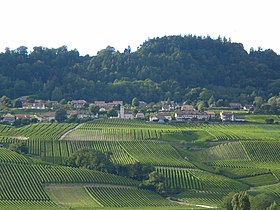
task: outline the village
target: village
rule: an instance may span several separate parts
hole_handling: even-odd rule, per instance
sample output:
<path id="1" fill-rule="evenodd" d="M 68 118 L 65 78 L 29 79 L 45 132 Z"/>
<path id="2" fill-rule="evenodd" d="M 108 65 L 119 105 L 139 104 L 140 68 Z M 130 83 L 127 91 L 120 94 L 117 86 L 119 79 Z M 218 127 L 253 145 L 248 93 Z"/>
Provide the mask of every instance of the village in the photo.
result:
<path id="1" fill-rule="evenodd" d="M 214 111 L 212 110 L 197 110 L 193 105 L 185 104 L 180 104 L 173 101 L 162 101 L 156 104 L 147 104 L 146 102 L 137 100 L 136 104 L 124 104 L 123 101 L 113 101 L 109 102 L 103 101 L 94 101 L 91 103 L 84 100 L 74 100 L 61 102 L 55 101 L 50 101 L 36 100 L 30 101 L 26 95 L 13 101 L 13 108 L 0 116 L 0 123 L 9 124 L 13 125 L 17 121 L 46 122 L 53 122 L 57 120 L 56 118 L 57 110 L 64 109 L 66 114 L 65 119 L 73 119 L 86 121 L 101 118 L 114 118 L 130 120 L 143 120 L 160 123 L 164 123 L 172 121 L 181 122 L 185 121 L 188 122 L 207 121 L 226 122 L 245 122 L 245 115 L 237 114 L 233 111 L 239 110 L 243 110 L 247 111 L 252 110 L 252 106 L 243 106 L 239 103 L 229 103 L 229 107 L 225 110 Z M 5 102 L 0 100 L 0 101 L 0 107 Z"/>

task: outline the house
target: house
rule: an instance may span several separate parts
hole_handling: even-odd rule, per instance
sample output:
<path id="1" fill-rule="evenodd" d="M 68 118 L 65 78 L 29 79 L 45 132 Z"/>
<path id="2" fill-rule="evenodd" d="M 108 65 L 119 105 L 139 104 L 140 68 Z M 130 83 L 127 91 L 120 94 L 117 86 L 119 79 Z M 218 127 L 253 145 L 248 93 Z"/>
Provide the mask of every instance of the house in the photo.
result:
<path id="1" fill-rule="evenodd" d="M 209 115 L 205 112 L 201 112 L 196 110 L 191 110 L 193 111 L 179 111 L 175 113 L 175 117 L 177 121 L 191 120 L 194 119 L 201 120 L 205 120 L 209 119 Z"/>
<path id="2" fill-rule="evenodd" d="M 47 102 L 46 100 L 45 106 L 50 109 L 56 109 L 60 107 L 60 105 L 58 101 L 52 101 L 48 100 Z"/>
<path id="3" fill-rule="evenodd" d="M 87 110 L 68 110 L 67 111 L 66 110 L 67 114 L 68 119 L 70 116 L 75 116 L 79 119 L 88 118 L 93 118 L 98 117 L 92 114 Z"/>
<path id="4" fill-rule="evenodd" d="M 82 100 L 73 100 L 71 101 L 70 102 L 70 106 L 71 104 L 74 108 L 79 109 L 85 108 L 84 107 L 87 102 L 88 101 Z"/>
<path id="5" fill-rule="evenodd" d="M 23 102 L 22 107 L 22 109 L 37 109 L 42 110 L 46 109 L 45 104 L 42 102 L 37 102 L 31 103 L 27 102 Z"/>
<path id="6" fill-rule="evenodd" d="M 234 121 L 234 116 L 233 112 L 226 112 L 222 111 L 221 113 L 220 111 L 220 117 L 222 121 Z"/>
<path id="7" fill-rule="evenodd" d="M 123 101 L 114 101 L 110 102 L 100 101 L 94 101 L 94 103 L 95 105 L 100 107 L 100 111 L 103 112 L 101 111 L 106 111 L 113 108 L 117 106 L 121 106 L 123 105 Z"/>
<path id="8" fill-rule="evenodd" d="M 5 115 L 4 114 L 2 121 L 3 122 L 4 122 L 12 124 L 15 122 L 16 118 L 15 116 L 9 113 Z"/>
<path id="9" fill-rule="evenodd" d="M 245 116 L 241 115 L 237 115 L 232 112 L 221 112 L 220 115 L 221 120 L 224 121 L 240 122 L 244 122 L 245 120 Z"/>
<path id="10" fill-rule="evenodd" d="M 209 119 L 215 119 L 216 117 L 216 116 L 215 112 L 212 112 L 206 111 L 207 114 Z"/>
<path id="11" fill-rule="evenodd" d="M 16 119 L 30 119 L 34 118 L 34 115 L 30 114 L 15 114 Z"/>
<path id="12" fill-rule="evenodd" d="M 243 108 L 243 106 L 239 103 L 229 103 L 230 108 L 235 110 L 239 110 Z"/>
<path id="13" fill-rule="evenodd" d="M 143 112 L 138 112 L 135 116 L 136 119 L 145 119 L 145 116 Z"/>
<path id="14" fill-rule="evenodd" d="M 173 120 L 172 119 L 172 115 L 169 113 L 164 112 L 161 112 L 157 113 L 155 116 L 151 116 L 149 120 L 153 122 L 157 122 L 162 123 L 169 121 Z"/>
<path id="15" fill-rule="evenodd" d="M 42 113 L 38 116 L 34 116 L 39 120 L 37 121 L 44 122 L 49 122 L 53 120 L 55 120 L 55 112 L 44 112 L 46 113 Z"/>
<path id="16" fill-rule="evenodd" d="M 89 118 L 95 118 L 96 116 L 92 114 L 87 110 L 78 110 L 77 117 L 78 119 Z"/>
<path id="17" fill-rule="evenodd" d="M 171 109 L 172 109 L 170 105 L 162 105 L 160 112 L 161 111 L 171 111 Z"/>
<path id="18" fill-rule="evenodd" d="M 254 105 L 245 105 L 244 107 L 243 105 L 243 110 L 248 111 L 253 111 L 255 109 Z"/>
<path id="19" fill-rule="evenodd" d="M 161 111 L 168 111 L 175 110 L 175 109 L 177 105 L 177 103 L 173 101 L 161 101 Z"/>
<path id="20" fill-rule="evenodd" d="M 195 110 L 193 106 L 191 105 L 182 105 L 181 108 L 182 111 L 194 111 Z"/>

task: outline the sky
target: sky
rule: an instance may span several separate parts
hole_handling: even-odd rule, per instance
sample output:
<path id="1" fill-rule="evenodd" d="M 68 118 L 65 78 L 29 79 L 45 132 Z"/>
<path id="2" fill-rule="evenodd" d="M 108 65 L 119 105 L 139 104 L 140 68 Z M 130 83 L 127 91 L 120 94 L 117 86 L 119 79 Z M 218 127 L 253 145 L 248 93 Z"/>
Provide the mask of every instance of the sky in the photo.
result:
<path id="1" fill-rule="evenodd" d="M 252 48 L 272 49 L 280 55 L 280 33 L 279 26 L 280 14 L 279 10 L 280 0 L 274 0 L 0 0 L 0 52 L 4 52 L 6 47 L 14 49 L 20 46 L 26 46 L 30 52 L 34 46 L 41 46 L 51 48 L 56 48 L 66 45 L 68 50 L 77 49 L 81 55 L 95 55 L 100 50 L 110 45 L 121 52 L 130 45 L 134 52 L 146 39 L 172 35 L 186 35 L 209 36 L 213 38 L 222 37 L 230 38 L 232 42 L 242 43 L 248 52 Z"/>

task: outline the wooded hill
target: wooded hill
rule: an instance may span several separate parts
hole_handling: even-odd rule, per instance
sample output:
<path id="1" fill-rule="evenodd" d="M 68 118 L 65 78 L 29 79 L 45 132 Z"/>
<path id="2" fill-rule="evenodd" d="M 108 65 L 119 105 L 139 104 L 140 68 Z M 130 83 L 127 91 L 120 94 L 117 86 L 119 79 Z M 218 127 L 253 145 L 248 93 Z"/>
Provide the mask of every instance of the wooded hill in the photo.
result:
<path id="1" fill-rule="evenodd" d="M 6 49 L 0 56 L 0 96 L 5 95 L 13 99 L 25 95 L 34 95 L 35 98 L 57 100 L 64 99 L 108 100 L 122 100 L 126 102 L 131 102 L 132 98 L 136 97 L 147 102 L 155 102 L 168 99 L 180 102 L 189 101 L 208 101 L 212 96 L 212 100 L 223 102 L 238 101 L 242 103 L 250 103 L 254 101 L 255 96 L 262 96 L 265 100 L 280 93 L 280 56 L 271 50 L 251 50 L 248 54 L 244 49 L 243 45 L 239 43 L 233 43 L 225 38 L 212 39 L 211 37 L 201 37 L 189 35 L 187 36 L 169 36 L 147 40 L 133 53 L 129 47 L 122 52 L 118 52 L 111 46 L 99 51 L 96 56 L 81 56 L 77 50 L 68 50 L 66 46 L 55 49 L 51 49 L 43 47 L 34 47 L 30 53 L 26 47 L 22 46 L 14 50 Z"/>

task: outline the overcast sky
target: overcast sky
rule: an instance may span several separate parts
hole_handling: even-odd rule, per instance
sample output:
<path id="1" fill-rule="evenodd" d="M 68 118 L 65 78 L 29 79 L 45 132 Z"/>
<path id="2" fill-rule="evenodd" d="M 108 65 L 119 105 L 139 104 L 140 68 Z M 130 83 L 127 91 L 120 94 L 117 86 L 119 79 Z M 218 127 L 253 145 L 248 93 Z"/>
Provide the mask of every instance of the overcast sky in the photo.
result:
<path id="1" fill-rule="evenodd" d="M 161 37 L 167 35 L 190 35 L 209 36 L 216 38 L 220 35 L 229 38 L 234 42 L 242 42 L 246 50 L 254 48 L 272 49 L 280 55 L 280 31 L 279 26 L 280 14 L 279 10 L 280 6 L 280 0 L 0 0 L 0 51 L 4 52 L 5 48 L 15 49 L 20 46 L 27 46 L 31 51 L 34 46 L 42 46 L 50 48 L 56 48 L 66 44 L 69 50 L 76 48 L 82 54 L 94 55 L 100 50 L 109 45 L 122 52 L 129 44 L 134 52 L 147 38 Z"/>

